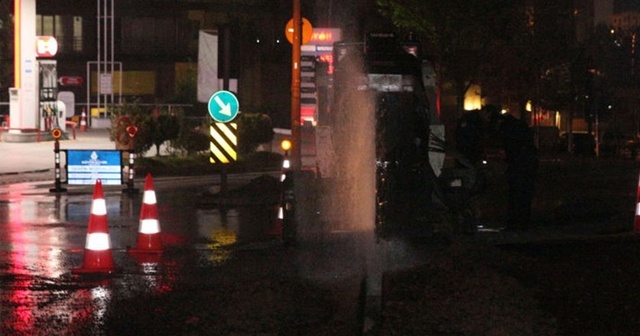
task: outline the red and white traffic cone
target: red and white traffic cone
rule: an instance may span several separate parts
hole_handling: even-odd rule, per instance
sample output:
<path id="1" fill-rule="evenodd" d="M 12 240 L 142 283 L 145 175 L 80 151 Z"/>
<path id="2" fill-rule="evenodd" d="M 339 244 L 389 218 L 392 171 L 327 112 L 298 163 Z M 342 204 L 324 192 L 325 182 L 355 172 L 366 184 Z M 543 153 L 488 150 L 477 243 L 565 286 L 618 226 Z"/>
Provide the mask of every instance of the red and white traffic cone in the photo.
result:
<path id="1" fill-rule="evenodd" d="M 274 225 L 270 231 L 269 234 L 272 236 L 281 236 L 283 231 L 283 223 L 284 213 L 282 205 L 281 204 L 277 206 L 277 213 Z"/>
<path id="2" fill-rule="evenodd" d="M 282 235 L 283 230 L 284 210 L 284 198 L 283 194 L 284 189 L 282 185 L 287 177 L 287 173 L 291 168 L 291 163 L 288 155 L 290 143 L 287 142 L 286 147 L 283 141 L 284 155 L 281 170 L 281 175 L 280 179 L 281 185 L 280 203 L 277 208 L 277 215 L 276 219 L 275 224 L 271 232 L 272 235 Z"/>
<path id="3" fill-rule="evenodd" d="M 635 214 L 634 225 L 633 232 L 640 232 L 640 175 L 639 178 L 637 192 L 637 201 L 636 205 Z"/>
<path id="4" fill-rule="evenodd" d="M 97 180 L 94 189 L 93 199 L 92 203 L 84 254 L 83 265 L 79 268 L 74 270 L 73 273 L 112 273 L 114 270 L 114 265 L 108 226 L 107 219 L 106 203 L 104 197 L 101 180 Z"/>
<path id="5" fill-rule="evenodd" d="M 130 252 L 137 253 L 161 253 L 163 248 L 161 236 L 161 232 L 158 215 L 156 196 L 153 186 L 153 181 L 150 173 L 146 175 L 143 198 L 143 201 L 140 214 L 138 238 L 137 239 L 137 246 L 135 249 L 131 249 Z"/>
<path id="6" fill-rule="evenodd" d="M 80 126 L 79 130 L 84 132 L 85 131 L 87 130 L 87 117 L 86 112 L 84 107 L 81 116 Z"/>

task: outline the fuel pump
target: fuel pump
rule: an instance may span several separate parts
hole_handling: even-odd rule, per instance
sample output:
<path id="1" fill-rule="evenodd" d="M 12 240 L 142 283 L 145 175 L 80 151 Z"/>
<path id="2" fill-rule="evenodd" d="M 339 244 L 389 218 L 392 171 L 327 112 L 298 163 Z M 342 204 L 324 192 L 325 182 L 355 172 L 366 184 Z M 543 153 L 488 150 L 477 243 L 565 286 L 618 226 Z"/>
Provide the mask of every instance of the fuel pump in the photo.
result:
<path id="1" fill-rule="evenodd" d="M 40 102 L 40 130 L 49 131 L 56 127 L 64 131 L 65 123 L 65 108 L 58 103 L 57 94 L 57 60 L 38 60 L 39 72 L 40 94 L 39 98 Z"/>

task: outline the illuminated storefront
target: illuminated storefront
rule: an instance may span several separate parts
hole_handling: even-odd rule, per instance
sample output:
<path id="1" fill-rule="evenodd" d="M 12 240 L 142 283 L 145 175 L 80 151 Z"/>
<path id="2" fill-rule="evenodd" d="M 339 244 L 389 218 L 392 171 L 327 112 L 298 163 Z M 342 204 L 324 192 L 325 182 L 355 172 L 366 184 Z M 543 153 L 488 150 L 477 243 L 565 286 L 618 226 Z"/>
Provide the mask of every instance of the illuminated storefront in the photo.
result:
<path id="1" fill-rule="evenodd" d="M 314 28 L 313 33 L 309 42 L 301 47 L 301 122 L 308 125 L 310 124 L 316 126 L 319 122 L 323 124 L 322 118 L 326 114 L 329 105 L 330 97 L 329 93 L 331 88 L 331 76 L 333 72 L 333 43 L 341 40 L 341 30 L 334 28 Z"/>

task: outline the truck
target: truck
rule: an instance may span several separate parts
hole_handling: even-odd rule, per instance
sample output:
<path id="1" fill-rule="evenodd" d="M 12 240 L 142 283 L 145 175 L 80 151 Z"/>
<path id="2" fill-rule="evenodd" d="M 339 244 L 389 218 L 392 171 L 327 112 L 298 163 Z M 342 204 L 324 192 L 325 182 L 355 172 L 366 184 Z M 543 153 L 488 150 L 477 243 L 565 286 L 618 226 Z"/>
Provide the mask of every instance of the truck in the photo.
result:
<path id="1" fill-rule="evenodd" d="M 400 234 L 414 235 L 418 232 L 446 231 L 472 233 L 477 230 L 479 224 L 473 199 L 483 191 L 483 169 L 468 162 L 446 143 L 444 135 L 444 125 L 440 122 L 436 106 L 436 83 L 433 63 L 420 55 L 416 41 L 400 41 L 395 33 L 384 32 L 368 33 L 364 42 L 339 42 L 334 45 L 333 105 L 331 109 L 334 119 L 333 129 L 347 129 L 345 136 L 337 137 L 335 144 L 352 141 L 354 133 L 373 138 L 375 201 L 375 227 L 377 235 L 384 238 Z M 349 155 L 364 149 L 357 143 L 346 146 L 346 150 L 336 150 L 339 162 L 347 162 Z M 457 165 L 445 165 L 446 158 L 455 158 Z M 358 127 L 371 128 L 369 132 L 365 131 L 355 132 Z M 362 115 L 354 110 L 366 110 Z M 364 121 L 372 118 L 370 125 Z M 359 118 L 355 122 L 348 119 Z"/>
<path id="2" fill-rule="evenodd" d="M 286 243 L 293 243 L 299 239 L 312 238 L 328 232 L 349 232 L 373 229 L 379 239 L 391 239 L 398 236 L 415 237 L 441 232 L 455 234 L 476 232 L 479 226 L 478 211 L 475 200 L 485 189 L 485 170 L 467 160 L 445 141 L 445 129 L 438 116 L 436 105 L 436 85 L 434 64 L 419 55 L 415 41 L 402 42 L 392 33 L 369 33 L 364 41 L 344 41 L 335 43 L 333 49 L 333 74 L 327 91 L 318 101 L 326 106 L 316 130 L 316 171 L 288 171 L 283 182 L 284 236 Z"/>

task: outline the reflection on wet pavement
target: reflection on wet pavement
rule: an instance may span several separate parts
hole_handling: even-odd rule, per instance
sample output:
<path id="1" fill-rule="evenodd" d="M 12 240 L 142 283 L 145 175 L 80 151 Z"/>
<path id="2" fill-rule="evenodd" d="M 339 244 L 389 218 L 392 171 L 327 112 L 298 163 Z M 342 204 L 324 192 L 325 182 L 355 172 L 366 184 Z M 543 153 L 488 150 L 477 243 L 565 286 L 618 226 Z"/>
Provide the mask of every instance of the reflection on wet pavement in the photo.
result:
<path id="1" fill-rule="evenodd" d="M 196 209 L 193 204 L 193 190 L 168 190 L 158 195 L 159 218 L 165 250 L 162 254 L 131 254 L 126 251 L 136 243 L 142 195 L 131 196 L 122 193 L 120 189 L 105 189 L 109 232 L 117 271 L 113 275 L 105 277 L 79 276 L 70 272 L 81 264 L 92 200 L 91 191 L 62 194 L 52 194 L 36 184 L 20 184 L 0 187 L 0 335 L 100 334 L 100 327 L 113 299 L 130 297 L 146 293 L 164 294 L 171 291 L 178 278 L 189 277 L 194 268 L 216 266 L 232 261 L 236 246 L 271 239 L 276 214 L 272 206 L 262 206 L 221 209 Z"/>

